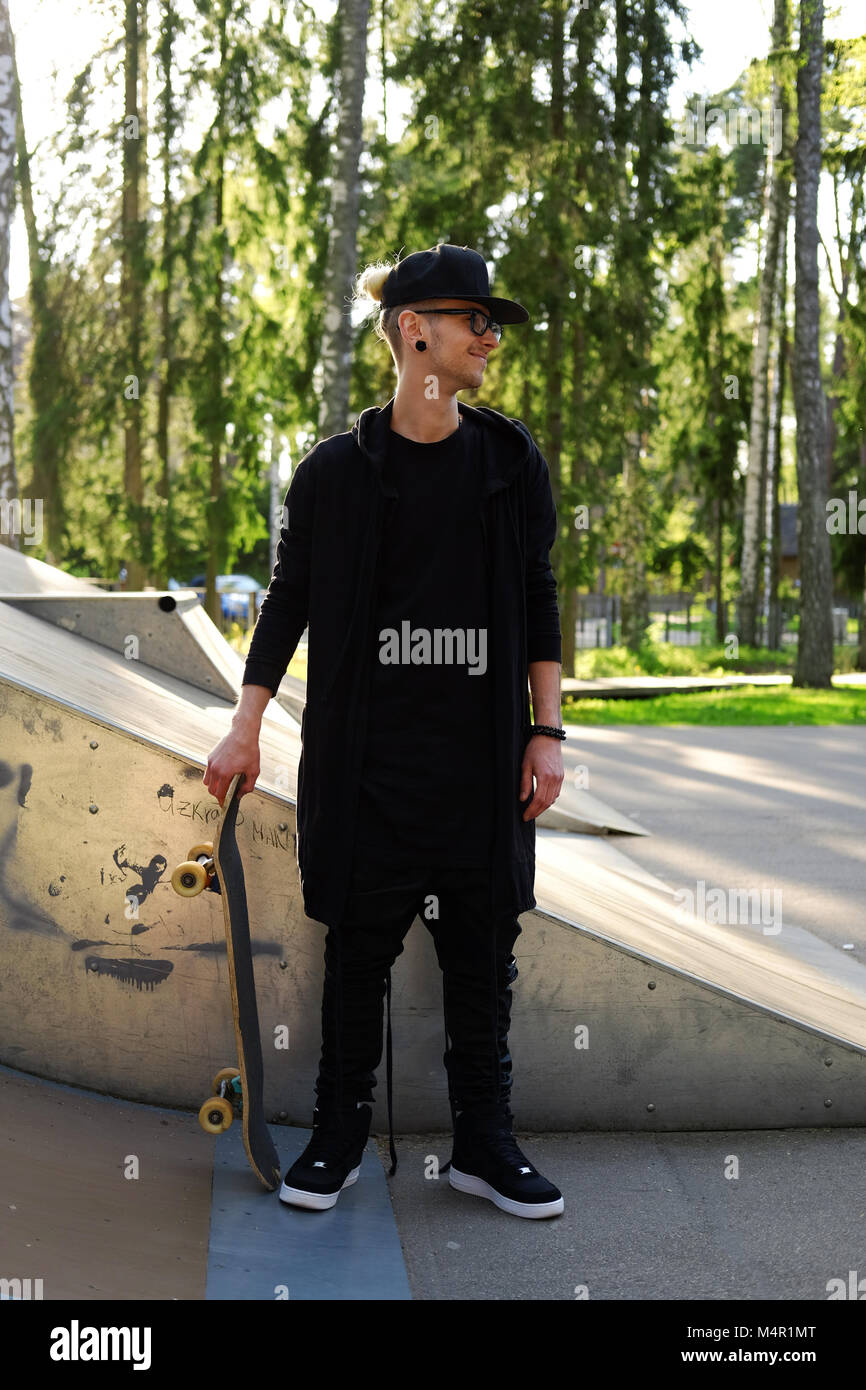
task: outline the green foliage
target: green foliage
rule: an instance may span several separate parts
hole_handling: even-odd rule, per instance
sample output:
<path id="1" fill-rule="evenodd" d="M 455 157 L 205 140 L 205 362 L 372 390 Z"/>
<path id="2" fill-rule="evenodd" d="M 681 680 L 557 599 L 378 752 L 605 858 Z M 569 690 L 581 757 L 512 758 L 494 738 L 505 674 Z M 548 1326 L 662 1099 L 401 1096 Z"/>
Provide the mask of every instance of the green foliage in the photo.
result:
<path id="1" fill-rule="evenodd" d="M 761 216 L 765 147 L 750 141 L 723 149 L 677 144 L 668 103 L 673 77 L 696 53 L 679 0 L 545 0 L 535 7 L 498 0 L 398 0 L 371 9 L 357 266 L 447 240 L 481 250 L 493 269 L 493 291 L 527 304 L 531 322 L 507 328 L 480 390 L 465 396 L 527 422 L 550 466 L 560 521 L 554 558 L 560 585 L 621 594 L 628 651 L 620 660 L 648 671 L 693 660 L 688 648 L 666 657 L 649 641 L 649 585 L 733 596 L 741 488 L 736 462 L 749 420 L 751 335 L 756 283 L 732 280 L 731 260 L 752 242 Z M 51 144 L 64 169 L 61 188 L 38 187 L 46 308 L 20 362 L 15 423 L 25 489 L 53 500 L 52 559 L 111 578 L 137 549 L 157 584 L 201 570 L 209 553 L 220 571 L 248 567 L 264 581 L 270 572 L 268 453 L 271 447 L 297 461 L 314 440 L 340 62 L 338 12 L 325 21 L 303 0 L 248 9 L 238 0 L 160 0 L 149 56 L 150 136 L 142 273 L 145 280 L 139 406 L 144 446 L 144 507 L 137 517 L 122 488 L 124 381 L 132 371 L 120 302 L 121 119 L 120 18 L 105 52 L 91 55 L 71 86 L 63 131 Z M 826 164 L 837 177 L 843 210 L 863 184 L 863 40 L 827 45 Z M 866 490 L 861 443 L 866 397 L 863 259 L 853 238 L 836 456 L 839 483 Z M 392 355 L 365 320 L 355 327 L 350 396 L 353 413 L 394 394 Z M 770 104 L 770 65 L 762 51 L 729 90 L 706 101 L 727 111 Z M 861 591 L 866 549 L 860 536 L 833 538 L 840 583 Z M 158 456 L 158 387 L 169 380 L 168 479 Z M 158 161 L 167 147 L 174 206 L 163 207 Z M 164 360 L 161 293 L 169 290 L 168 360 Z M 790 88 L 794 59 L 782 53 L 773 62 Z M 98 98 L 110 96 L 113 129 L 105 131 Z M 577 508 L 589 508 L 589 527 L 574 526 Z M 56 459 L 56 484 L 44 472 L 44 458 Z M 406 115 L 393 120 L 399 93 Z"/>
<path id="2" fill-rule="evenodd" d="M 655 573 L 670 576 L 675 576 L 681 589 L 690 590 L 694 588 L 709 566 L 710 560 L 706 547 L 692 535 L 687 535 L 681 540 L 657 546 L 652 557 L 652 568 Z"/>
<path id="3" fill-rule="evenodd" d="M 792 671 L 795 651 L 793 646 L 776 651 L 740 645 L 736 659 L 730 656 L 725 645 L 709 640 L 694 646 L 683 646 L 663 641 L 654 633 L 652 638 L 645 641 L 637 653 L 631 652 L 624 646 L 580 650 L 577 675 L 582 680 L 609 678 L 620 676 L 720 676 L 769 673 L 777 670 Z M 702 630 L 707 637 L 713 625 L 712 619 L 701 622 L 692 622 L 692 631 Z M 849 652 L 854 648 L 838 648 L 838 653 Z M 846 669 L 841 662 L 836 669 Z"/>

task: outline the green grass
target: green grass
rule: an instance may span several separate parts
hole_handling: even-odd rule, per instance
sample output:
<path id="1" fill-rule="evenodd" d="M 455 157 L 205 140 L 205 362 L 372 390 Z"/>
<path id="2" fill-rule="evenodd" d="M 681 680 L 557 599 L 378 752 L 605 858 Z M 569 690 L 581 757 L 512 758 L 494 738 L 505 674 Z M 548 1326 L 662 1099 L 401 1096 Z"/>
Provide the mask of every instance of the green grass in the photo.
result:
<path id="1" fill-rule="evenodd" d="M 693 647 L 685 647 L 663 642 L 649 642 L 636 655 L 623 646 L 593 649 L 580 649 L 576 654 L 576 677 L 583 680 L 629 676 L 768 674 L 778 671 L 793 674 L 796 660 L 796 645 L 792 644 L 780 651 L 740 646 L 737 659 L 727 656 L 724 644 L 709 643 Z M 853 671 L 857 648 L 852 645 L 834 647 L 834 668 L 836 672 Z"/>
<path id="2" fill-rule="evenodd" d="M 565 726 L 607 724 L 688 725 L 817 725 L 866 723 L 866 689 L 837 688 L 827 691 L 787 687 L 763 689 L 759 687 L 740 687 L 710 692 L 678 693 L 647 699 L 592 699 L 570 700 L 562 706 Z"/>

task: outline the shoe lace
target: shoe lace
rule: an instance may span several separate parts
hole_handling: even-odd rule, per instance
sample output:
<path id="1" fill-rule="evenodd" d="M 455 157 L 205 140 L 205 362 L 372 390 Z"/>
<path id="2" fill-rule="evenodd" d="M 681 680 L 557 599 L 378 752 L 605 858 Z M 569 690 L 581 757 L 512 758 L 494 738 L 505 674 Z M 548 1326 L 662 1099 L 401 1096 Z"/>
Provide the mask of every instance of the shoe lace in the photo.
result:
<path id="1" fill-rule="evenodd" d="M 512 1132 L 506 1127 L 499 1127 L 483 1133 L 484 1146 L 504 1163 L 518 1168 L 522 1167 L 533 1168 L 529 1161 L 520 1149 Z"/>

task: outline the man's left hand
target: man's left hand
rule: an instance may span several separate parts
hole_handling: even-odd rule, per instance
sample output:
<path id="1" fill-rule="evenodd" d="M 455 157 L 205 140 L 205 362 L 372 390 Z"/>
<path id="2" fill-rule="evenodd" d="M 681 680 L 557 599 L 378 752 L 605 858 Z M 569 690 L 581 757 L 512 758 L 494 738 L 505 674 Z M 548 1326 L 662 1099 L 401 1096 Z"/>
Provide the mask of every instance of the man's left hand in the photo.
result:
<path id="1" fill-rule="evenodd" d="M 519 800 L 524 801 L 532 792 L 533 776 L 535 780 L 535 794 L 523 814 L 523 821 L 535 819 L 559 797 L 564 777 L 561 741 L 539 733 L 530 738 L 525 750 L 522 764 Z"/>

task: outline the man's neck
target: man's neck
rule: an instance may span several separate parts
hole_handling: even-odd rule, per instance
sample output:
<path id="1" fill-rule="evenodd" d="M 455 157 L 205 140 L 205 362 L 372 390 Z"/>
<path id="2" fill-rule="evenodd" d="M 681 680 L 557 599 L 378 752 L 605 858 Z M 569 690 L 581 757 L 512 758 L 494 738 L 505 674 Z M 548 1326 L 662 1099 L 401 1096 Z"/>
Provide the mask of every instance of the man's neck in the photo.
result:
<path id="1" fill-rule="evenodd" d="M 408 387 L 401 383 L 396 390 L 389 427 L 403 436 L 420 443 L 434 443 L 454 433 L 461 423 L 456 395 L 428 400 L 424 395 L 424 387 L 417 384 Z"/>

